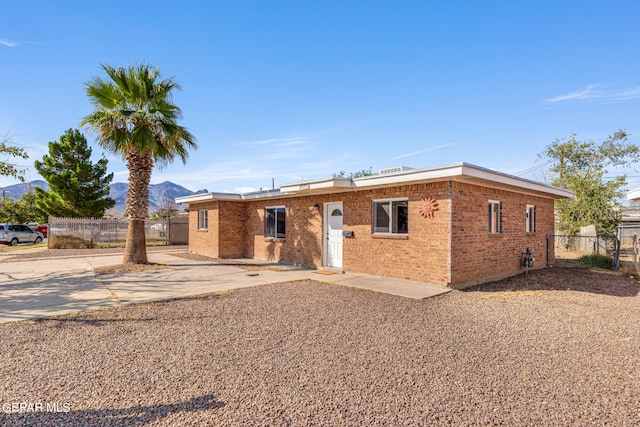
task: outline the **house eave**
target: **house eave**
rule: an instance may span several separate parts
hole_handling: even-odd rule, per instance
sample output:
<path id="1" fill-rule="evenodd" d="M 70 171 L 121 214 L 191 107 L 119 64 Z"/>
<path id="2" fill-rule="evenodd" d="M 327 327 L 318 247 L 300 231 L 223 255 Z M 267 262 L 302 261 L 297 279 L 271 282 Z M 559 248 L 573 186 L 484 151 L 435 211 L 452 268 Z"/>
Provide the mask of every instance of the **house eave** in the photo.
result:
<path id="1" fill-rule="evenodd" d="M 575 195 L 570 191 L 466 163 L 457 163 L 451 165 L 429 168 L 404 170 L 400 172 L 368 176 L 354 179 L 336 178 L 329 178 L 298 182 L 284 185 L 278 190 L 265 191 L 241 194 L 225 193 L 209 193 L 176 198 L 177 203 L 198 203 L 213 200 L 221 200 L 240 201 L 262 199 L 279 197 L 279 198 L 321 194 L 387 187 L 401 185 L 449 180 L 476 184 L 543 197 L 555 199 L 572 199 Z"/>
<path id="2" fill-rule="evenodd" d="M 421 169 L 416 169 L 385 175 L 378 175 L 359 178 L 354 180 L 355 188 L 369 188 L 403 184 L 409 184 L 417 182 L 429 182 L 445 180 L 450 180 L 480 184 L 488 186 L 501 188 L 556 199 L 573 198 L 574 194 L 570 191 L 551 186 L 466 163 L 459 163 L 440 167 Z"/>
<path id="3" fill-rule="evenodd" d="M 640 188 L 636 188 L 638 189 L 630 190 L 631 191 L 627 192 L 626 199 L 629 200 L 633 200 L 640 199 Z"/>
<path id="4" fill-rule="evenodd" d="M 186 204 L 203 202 L 217 200 L 242 200 L 242 195 L 233 193 L 215 193 L 206 193 L 196 194 L 188 196 L 178 197 L 174 199 L 176 203 Z"/>
<path id="5" fill-rule="evenodd" d="M 339 178 L 325 178 L 327 179 L 322 179 L 310 181 L 304 181 L 296 183 L 286 184 L 279 189 L 286 194 L 292 193 L 299 194 L 314 194 L 338 191 L 342 191 L 354 188 L 354 183 L 351 179 Z"/>

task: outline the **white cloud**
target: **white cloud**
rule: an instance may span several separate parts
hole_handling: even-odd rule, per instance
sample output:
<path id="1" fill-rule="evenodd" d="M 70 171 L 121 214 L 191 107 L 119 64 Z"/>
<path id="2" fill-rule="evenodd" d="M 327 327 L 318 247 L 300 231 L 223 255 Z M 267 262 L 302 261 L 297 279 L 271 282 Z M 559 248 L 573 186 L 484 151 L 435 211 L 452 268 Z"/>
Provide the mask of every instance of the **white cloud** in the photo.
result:
<path id="1" fill-rule="evenodd" d="M 607 89 L 601 85 L 591 84 L 584 88 L 576 91 L 546 99 L 545 100 L 546 103 L 577 102 L 617 102 L 636 99 L 640 99 L 640 86 L 638 86 L 616 90 Z"/>
<path id="2" fill-rule="evenodd" d="M 280 141 L 280 139 L 274 138 L 273 139 L 269 139 L 254 141 L 250 141 L 244 142 L 245 144 L 258 145 L 264 145 L 269 144 Z"/>
<path id="3" fill-rule="evenodd" d="M 444 144 L 423 149 L 408 153 L 397 156 L 391 158 L 391 160 L 395 160 L 409 157 L 417 155 L 426 152 L 433 151 L 451 146 L 456 144 L 449 143 L 451 144 Z"/>
<path id="4" fill-rule="evenodd" d="M 640 86 L 636 86 L 636 87 L 631 88 L 620 91 L 615 93 L 615 97 L 620 100 L 625 100 L 636 99 L 640 98 Z"/>
<path id="5" fill-rule="evenodd" d="M 31 41 L 20 41 L 20 42 L 7 39 L 0 39 L 0 45 L 2 45 L 8 47 L 18 47 L 19 45 L 30 44 L 40 45 L 44 45 L 45 44 L 41 42 Z"/>
<path id="6" fill-rule="evenodd" d="M 253 187 L 247 186 L 240 186 L 242 187 L 237 187 L 233 189 L 233 192 L 236 193 L 241 193 L 239 194 L 255 192 L 259 191 L 259 189 Z"/>
<path id="7" fill-rule="evenodd" d="M 13 41 L 6 39 L 0 39 L 0 45 L 2 45 L 8 47 L 14 47 L 18 46 L 18 42 Z"/>

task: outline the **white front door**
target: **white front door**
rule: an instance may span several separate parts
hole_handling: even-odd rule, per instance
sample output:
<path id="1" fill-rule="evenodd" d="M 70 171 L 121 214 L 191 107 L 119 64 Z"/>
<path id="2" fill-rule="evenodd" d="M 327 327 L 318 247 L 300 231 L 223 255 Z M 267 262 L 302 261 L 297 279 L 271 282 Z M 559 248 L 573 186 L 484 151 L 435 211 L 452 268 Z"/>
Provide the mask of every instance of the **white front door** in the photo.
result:
<path id="1" fill-rule="evenodd" d="M 343 237 L 342 233 L 343 227 L 343 206 L 341 201 L 337 203 L 329 203 L 325 204 L 324 216 L 325 232 L 325 266 L 342 268 L 342 257 Z"/>

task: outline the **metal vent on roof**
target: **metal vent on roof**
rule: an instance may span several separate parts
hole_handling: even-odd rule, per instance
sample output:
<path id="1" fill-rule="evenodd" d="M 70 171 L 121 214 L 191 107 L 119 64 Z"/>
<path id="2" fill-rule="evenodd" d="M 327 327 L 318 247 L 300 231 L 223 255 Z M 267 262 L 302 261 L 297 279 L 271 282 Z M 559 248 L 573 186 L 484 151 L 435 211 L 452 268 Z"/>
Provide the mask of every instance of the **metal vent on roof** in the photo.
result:
<path id="1" fill-rule="evenodd" d="M 383 169 L 382 168 L 379 172 L 380 175 L 396 173 L 402 172 L 414 169 L 414 168 L 409 167 L 405 166 L 397 166 L 399 167 L 395 167 Z"/>

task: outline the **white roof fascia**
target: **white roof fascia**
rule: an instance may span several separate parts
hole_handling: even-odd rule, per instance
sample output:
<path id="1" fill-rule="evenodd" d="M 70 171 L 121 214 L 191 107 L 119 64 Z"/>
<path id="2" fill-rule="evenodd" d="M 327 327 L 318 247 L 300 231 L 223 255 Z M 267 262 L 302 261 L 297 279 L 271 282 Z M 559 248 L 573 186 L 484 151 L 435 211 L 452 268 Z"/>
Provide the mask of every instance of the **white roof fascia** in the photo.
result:
<path id="1" fill-rule="evenodd" d="M 357 188 L 386 185 L 401 184 L 418 181 L 435 180 L 446 178 L 453 178 L 462 174 L 462 164 L 457 164 L 453 165 L 424 169 L 415 169 L 396 173 L 392 173 L 380 175 L 374 175 L 355 179 L 354 183 Z"/>
<path id="2" fill-rule="evenodd" d="M 413 169 L 392 173 L 362 177 L 352 180 L 344 178 L 328 178 L 282 185 L 279 190 L 265 191 L 241 194 L 225 193 L 210 193 L 187 196 L 176 198 L 176 203 L 193 203 L 211 200 L 250 200 L 274 197 L 290 197 L 309 192 L 317 193 L 354 189 L 398 185 L 419 182 L 458 178 L 484 181 L 527 191 L 538 194 L 545 194 L 561 198 L 574 198 L 574 194 L 570 191 L 466 163 L 457 163 L 438 167 L 421 169 Z M 627 194 L 627 199 L 633 194 L 640 199 L 640 188 Z"/>
<path id="3" fill-rule="evenodd" d="M 631 200 L 640 199 L 640 188 L 638 188 L 627 192 L 626 198 L 627 200 Z"/>
<path id="4" fill-rule="evenodd" d="M 213 200 L 242 200 L 242 195 L 233 193 L 205 193 L 201 194 L 197 194 L 175 198 L 175 203 L 191 203 L 208 201 Z"/>
<path id="5" fill-rule="evenodd" d="M 325 178 L 327 179 L 322 179 L 310 181 L 306 181 L 283 185 L 280 189 L 283 193 L 298 192 L 311 190 L 334 189 L 334 188 L 345 189 L 351 188 L 354 186 L 352 180 L 343 178 Z"/>
<path id="6" fill-rule="evenodd" d="M 504 185 L 524 189 L 538 193 L 544 193 L 556 196 L 562 198 L 573 198 L 574 194 L 570 191 L 554 187 L 495 171 L 473 165 L 466 163 L 459 163 L 440 167 L 423 169 L 417 169 L 396 173 L 358 178 L 354 180 L 355 186 L 358 188 L 399 184 L 421 181 L 451 179 L 458 177 L 467 177 L 484 180 L 490 182 L 498 183 Z"/>
<path id="7" fill-rule="evenodd" d="M 241 195 L 241 200 L 250 200 L 266 198 L 273 197 L 282 197 L 288 195 L 280 190 L 272 190 L 268 191 L 262 191 L 249 193 L 245 193 Z"/>
<path id="8" fill-rule="evenodd" d="M 546 193 L 557 196 L 561 198 L 565 198 L 574 199 L 574 193 L 570 191 L 514 176 L 473 165 L 463 163 L 463 173 L 465 176 L 469 176 L 480 179 L 487 180 L 513 187 L 517 187 L 537 192 Z"/>

